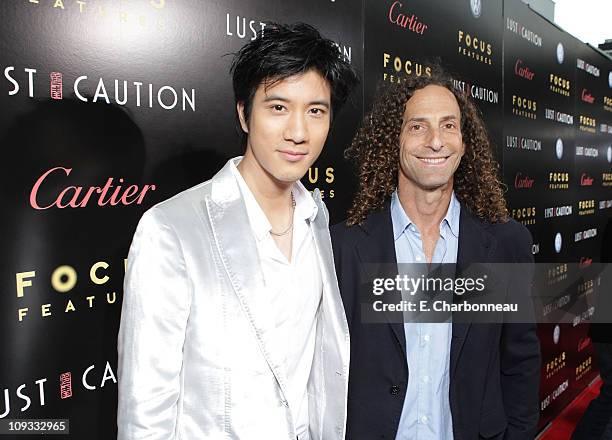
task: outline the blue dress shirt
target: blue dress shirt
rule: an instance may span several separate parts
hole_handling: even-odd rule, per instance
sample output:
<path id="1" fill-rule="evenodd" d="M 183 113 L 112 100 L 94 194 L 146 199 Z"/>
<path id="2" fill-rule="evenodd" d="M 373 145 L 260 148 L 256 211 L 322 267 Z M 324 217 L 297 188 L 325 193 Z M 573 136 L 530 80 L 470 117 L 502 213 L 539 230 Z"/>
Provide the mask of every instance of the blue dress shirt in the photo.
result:
<path id="1" fill-rule="evenodd" d="M 404 326 L 406 343 L 406 352 L 409 374 L 408 386 L 398 429 L 396 440 L 453 440 L 453 435 L 449 396 L 450 377 L 449 372 L 452 323 L 418 323 L 406 322 Z M 406 214 L 395 191 L 392 196 L 391 209 L 397 263 L 426 263 L 421 236 L 416 226 Z M 456 263 L 459 232 L 460 205 L 453 192 L 447 213 L 440 224 L 440 236 L 435 247 L 431 263 Z"/>

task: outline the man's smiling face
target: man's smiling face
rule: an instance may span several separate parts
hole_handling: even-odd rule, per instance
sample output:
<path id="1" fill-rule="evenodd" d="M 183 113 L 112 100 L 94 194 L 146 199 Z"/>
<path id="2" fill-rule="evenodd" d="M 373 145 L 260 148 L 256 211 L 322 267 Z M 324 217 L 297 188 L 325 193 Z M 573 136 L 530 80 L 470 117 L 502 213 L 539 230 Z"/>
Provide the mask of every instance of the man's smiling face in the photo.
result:
<path id="1" fill-rule="evenodd" d="M 331 118 L 331 91 L 329 83 L 315 69 L 281 80 L 268 87 L 263 83 L 259 86 L 253 98 L 251 114 L 247 122 L 244 113 L 244 107 L 239 103 L 238 110 L 243 130 L 248 133 L 247 148 L 244 160 L 255 165 L 277 182 L 292 183 L 302 178 L 320 154 L 325 143 L 329 131 Z"/>
<path id="2" fill-rule="evenodd" d="M 461 115 L 459 105 L 453 93 L 444 87 L 436 85 L 429 85 L 416 91 L 406 103 L 400 139 L 400 161 L 399 180 L 400 186 L 417 187 L 423 190 L 431 190 L 452 184 L 454 174 L 465 151 L 461 130 Z"/>

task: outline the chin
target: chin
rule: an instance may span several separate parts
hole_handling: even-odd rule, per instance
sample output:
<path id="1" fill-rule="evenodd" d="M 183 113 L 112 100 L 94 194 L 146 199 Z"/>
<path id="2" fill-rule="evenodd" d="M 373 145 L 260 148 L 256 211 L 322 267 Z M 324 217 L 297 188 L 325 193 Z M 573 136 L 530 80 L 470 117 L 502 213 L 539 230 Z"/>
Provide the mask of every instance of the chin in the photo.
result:
<path id="1" fill-rule="evenodd" d="M 424 189 L 427 190 L 433 190 L 440 189 L 447 186 L 449 183 L 448 179 L 444 181 L 440 180 L 436 180 L 434 181 L 430 180 L 428 181 L 423 181 L 419 182 L 419 186 Z"/>
<path id="2" fill-rule="evenodd" d="M 304 176 L 306 172 L 302 173 L 298 173 L 294 171 L 295 172 L 282 172 L 273 174 L 274 177 L 277 181 L 287 183 L 293 183 L 299 180 Z"/>

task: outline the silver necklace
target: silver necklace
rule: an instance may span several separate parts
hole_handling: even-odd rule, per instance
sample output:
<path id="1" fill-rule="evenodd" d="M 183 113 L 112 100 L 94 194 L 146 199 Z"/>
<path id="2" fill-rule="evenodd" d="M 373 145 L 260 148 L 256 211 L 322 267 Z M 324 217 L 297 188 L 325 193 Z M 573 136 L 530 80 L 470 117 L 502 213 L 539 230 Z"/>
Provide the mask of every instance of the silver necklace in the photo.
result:
<path id="1" fill-rule="evenodd" d="M 295 198 L 294 197 L 293 192 L 291 192 L 292 210 L 291 221 L 289 227 L 285 230 L 281 232 L 275 232 L 272 230 L 269 231 L 271 235 L 280 237 L 285 235 L 291 231 L 293 227 L 293 217 L 296 204 Z"/>

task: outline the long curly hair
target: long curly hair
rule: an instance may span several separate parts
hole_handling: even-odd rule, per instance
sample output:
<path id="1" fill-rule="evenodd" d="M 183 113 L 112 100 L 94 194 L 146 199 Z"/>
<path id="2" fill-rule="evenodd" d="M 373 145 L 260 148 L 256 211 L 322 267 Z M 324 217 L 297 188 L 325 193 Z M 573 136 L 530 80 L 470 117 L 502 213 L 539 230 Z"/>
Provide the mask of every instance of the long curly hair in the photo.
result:
<path id="1" fill-rule="evenodd" d="M 453 189 L 458 200 L 476 216 L 491 223 L 507 222 L 508 218 L 508 211 L 504 197 L 504 185 L 499 176 L 499 166 L 493 157 L 492 146 L 478 109 L 466 93 L 456 87 L 451 76 L 439 66 L 433 66 L 430 75 L 404 77 L 399 82 L 386 84 L 382 91 L 378 92 L 372 109 L 365 117 L 350 146 L 345 150 L 345 158 L 354 163 L 357 169 L 359 189 L 348 212 L 347 222 L 349 226 L 361 223 L 370 212 L 382 209 L 398 184 L 400 138 L 406 102 L 411 98 L 415 91 L 430 85 L 438 85 L 446 88 L 453 93 L 458 102 L 461 114 L 461 132 L 466 151 L 454 175 Z"/>

